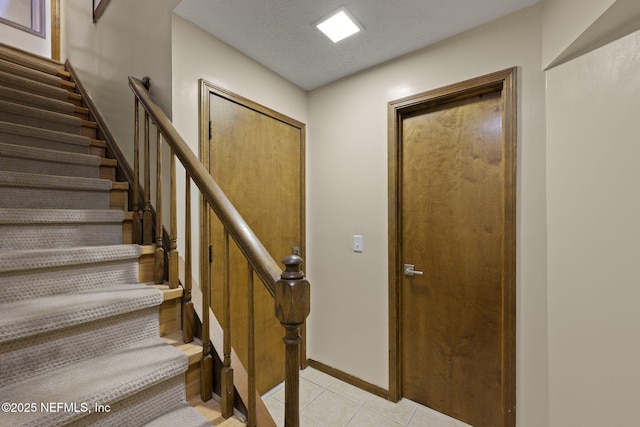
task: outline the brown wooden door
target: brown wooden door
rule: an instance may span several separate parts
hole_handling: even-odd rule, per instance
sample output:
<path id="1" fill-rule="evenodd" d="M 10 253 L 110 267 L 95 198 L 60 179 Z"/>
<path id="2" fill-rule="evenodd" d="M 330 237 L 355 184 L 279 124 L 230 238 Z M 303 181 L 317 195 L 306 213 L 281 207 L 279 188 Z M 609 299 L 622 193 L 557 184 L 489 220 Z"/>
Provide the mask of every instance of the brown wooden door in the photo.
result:
<path id="1" fill-rule="evenodd" d="M 211 132 L 208 147 L 208 163 L 210 173 L 278 264 L 286 256 L 292 254 L 294 247 L 300 248 L 300 255 L 304 255 L 304 125 L 257 104 L 209 85 L 208 107 Z M 257 387 L 259 393 L 264 393 L 284 380 L 284 345 L 282 339 L 285 331 L 274 316 L 274 300 L 254 273 L 256 314 L 255 320 Z M 249 317 L 247 306 L 247 262 L 232 241 L 230 247 L 231 322 L 232 345 L 246 368 L 248 343 L 246 331 Z M 213 213 L 211 217 L 212 269 L 212 308 L 220 320 L 222 307 L 223 247 L 223 228 Z"/>
<path id="2" fill-rule="evenodd" d="M 513 383 L 509 358 L 513 358 L 514 338 L 510 304 L 505 304 L 515 285 L 511 275 L 514 257 L 513 218 L 507 218 L 513 204 L 511 148 L 505 148 L 506 141 L 504 129 L 505 99 L 501 88 L 490 88 L 480 93 L 418 104 L 400 117 L 400 158 L 399 230 L 400 342 L 401 384 L 403 396 L 477 427 L 509 426 L 510 408 L 504 408 Z"/>

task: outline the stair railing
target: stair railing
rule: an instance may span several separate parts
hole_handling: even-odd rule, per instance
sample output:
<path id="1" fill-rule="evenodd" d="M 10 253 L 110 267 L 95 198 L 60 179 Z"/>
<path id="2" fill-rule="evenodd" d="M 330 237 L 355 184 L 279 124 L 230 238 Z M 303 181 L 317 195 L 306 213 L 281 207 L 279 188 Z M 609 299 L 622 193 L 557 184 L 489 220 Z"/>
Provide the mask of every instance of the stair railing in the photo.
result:
<path id="1" fill-rule="evenodd" d="M 226 419 L 233 414 L 234 396 L 233 370 L 231 363 L 230 297 L 228 245 L 230 236 L 247 260 L 247 276 L 249 316 L 248 398 L 245 403 L 248 413 L 248 426 L 262 424 L 256 417 L 256 402 L 257 398 L 253 307 L 253 277 L 255 272 L 274 299 L 275 315 L 285 329 L 285 426 L 299 426 L 299 398 L 300 330 L 310 310 L 310 286 L 300 268 L 303 260 L 294 254 L 282 260 L 286 267 L 283 272 L 175 128 L 167 116 L 152 98 L 148 90 L 149 81 L 129 77 L 129 85 L 135 96 L 134 143 L 134 207 L 134 239 L 139 239 L 136 243 L 151 244 L 155 233 L 156 246 L 156 283 L 164 282 L 164 262 L 162 210 L 162 147 L 164 142 L 170 147 L 170 219 L 167 260 L 168 282 L 171 289 L 179 286 L 179 272 L 177 210 L 176 158 L 185 169 L 185 243 L 184 292 L 182 309 L 185 343 L 193 340 L 195 314 L 191 299 L 192 279 L 191 181 L 196 185 L 207 208 L 215 213 L 224 227 L 224 237 L 223 312 L 221 321 L 223 332 L 223 345 L 221 383 L 222 414 Z M 213 374 L 209 325 L 211 281 L 206 277 L 202 287 L 202 333 L 203 359 L 201 367 L 201 397 L 204 402 L 212 397 Z M 150 123 L 156 128 L 156 221 L 151 220 L 151 176 Z M 140 106 L 144 117 L 143 158 L 144 178 L 143 203 L 139 203 L 140 145 Z M 207 238 L 201 230 L 201 239 Z M 272 418 L 266 423 L 274 425 Z"/>

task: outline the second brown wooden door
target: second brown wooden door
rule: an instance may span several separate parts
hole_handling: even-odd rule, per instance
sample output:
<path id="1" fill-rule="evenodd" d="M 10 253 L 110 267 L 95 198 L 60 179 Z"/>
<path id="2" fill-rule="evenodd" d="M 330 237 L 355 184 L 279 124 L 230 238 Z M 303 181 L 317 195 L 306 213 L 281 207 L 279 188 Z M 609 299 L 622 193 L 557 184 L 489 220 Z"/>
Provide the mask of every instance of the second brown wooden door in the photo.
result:
<path id="1" fill-rule="evenodd" d="M 513 160 L 504 130 L 505 105 L 503 91 L 495 89 L 465 96 L 453 96 L 450 101 L 425 102 L 402 114 L 398 126 L 401 164 L 399 176 L 401 190 L 399 195 L 400 219 L 399 263 L 401 392 L 403 396 L 477 427 L 509 426 L 513 419 L 505 403 L 511 400 L 513 374 L 509 370 L 514 348 L 508 300 L 515 286 L 511 273 L 514 256 L 513 218 L 507 218 L 508 206 L 513 205 L 511 179 Z"/>

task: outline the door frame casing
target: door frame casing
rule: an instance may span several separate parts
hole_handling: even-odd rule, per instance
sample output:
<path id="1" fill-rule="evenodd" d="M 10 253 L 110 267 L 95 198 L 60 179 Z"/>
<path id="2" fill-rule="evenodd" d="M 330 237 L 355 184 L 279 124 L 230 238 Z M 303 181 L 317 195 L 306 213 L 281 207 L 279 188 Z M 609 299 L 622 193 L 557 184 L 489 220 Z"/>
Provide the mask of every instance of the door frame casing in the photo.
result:
<path id="1" fill-rule="evenodd" d="M 502 393 L 502 426 L 515 426 L 516 366 L 515 316 L 516 306 L 515 294 L 516 290 L 516 194 L 517 90 L 517 67 L 507 69 L 397 100 L 388 103 L 388 154 L 389 252 L 389 391 L 391 400 L 398 401 L 402 396 L 401 336 L 402 266 L 401 242 L 402 238 L 401 204 L 402 138 L 402 118 L 407 113 L 500 90 L 502 94 L 503 116 L 503 163 L 504 167 L 503 212 L 503 259 L 502 296 L 503 316 L 501 341 L 503 382 Z"/>
<path id="2" fill-rule="evenodd" d="M 300 251 L 299 256 L 305 259 L 306 255 L 306 168 L 306 124 L 253 101 L 206 80 L 201 78 L 199 82 L 199 152 L 200 160 L 210 174 L 210 150 L 209 129 L 210 107 L 209 96 L 215 95 L 284 123 L 300 130 L 300 219 Z M 209 212 L 202 196 L 200 196 L 200 225 L 208 239 L 200 239 L 200 273 L 201 283 L 209 283 L 209 258 L 210 232 L 211 228 Z M 300 358 L 301 368 L 305 369 L 307 365 L 306 350 L 306 321 L 301 328 Z M 274 260 L 280 264 L 282 260 Z"/>

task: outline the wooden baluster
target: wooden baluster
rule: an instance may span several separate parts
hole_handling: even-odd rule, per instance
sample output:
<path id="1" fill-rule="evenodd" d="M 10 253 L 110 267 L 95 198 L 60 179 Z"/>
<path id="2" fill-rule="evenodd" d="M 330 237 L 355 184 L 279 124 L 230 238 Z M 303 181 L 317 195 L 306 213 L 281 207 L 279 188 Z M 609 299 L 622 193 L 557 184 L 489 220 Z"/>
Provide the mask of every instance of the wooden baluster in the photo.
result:
<path id="1" fill-rule="evenodd" d="M 141 244 L 141 235 L 142 231 L 140 202 L 139 175 L 140 171 L 139 166 L 139 102 L 137 98 L 135 98 L 134 121 L 134 167 L 133 200 L 133 206 L 132 241 L 136 244 Z"/>
<path id="2" fill-rule="evenodd" d="M 230 301 L 230 283 L 229 266 L 230 262 L 229 251 L 229 233 L 225 228 L 224 232 L 223 253 L 223 260 L 224 264 L 223 271 L 223 312 L 222 316 L 223 338 L 223 366 L 221 374 L 221 401 L 222 399 L 221 411 L 224 418 L 228 418 L 233 415 L 234 399 L 233 370 L 231 367 L 231 329 L 230 312 L 231 308 Z"/>
<path id="3" fill-rule="evenodd" d="M 201 363 L 201 401 L 207 401 L 211 399 L 213 394 L 213 368 L 212 345 L 210 337 L 210 309 L 209 311 L 211 296 L 211 284 L 209 280 L 207 280 L 202 287 L 203 303 L 202 311 L 203 315 L 202 322 L 202 335 L 203 357 Z M 207 212 L 210 207 L 207 206 Z"/>
<path id="4" fill-rule="evenodd" d="M 192 240 L 191 217 L 191 179 L 187 170 L 185 180 L 186 184 L 185 189 L 185 276 L 182 312 L 182 318 L 183 340 L 186 343 L 193 341 L 194 331 L 194 323 L 195 319 L 192 298 Z"/>
<path id="5" fill-rule="evenodd" d="M 285 427 L 299 427 L 299 378 L 300 356 L 300 329 L 310 311 L 310 286 L 300 268 L 303 261 L 299 256 L 293 255 L 287 257 L 282 261 L 286 268 L 281 275 L 281 279 L 276 282 L 274 287 L 275 293 L 275 312 L 276 316 L 286 331 L 285 337 L 283 339 L 286 346 L 285 363 Z"/>
<path id="6" fill-rule="evenodd" d="M 164 282 L 164 258 L 163 235 L 162 210 L 162 137 L 159 129 L 156 129 L 156 139 L 157 145 L 156 149 L 157 153 L 156 176 L 156 243 L 155 266 L 155 281 L 158 285 Z"/>
<path id="7" fill-rule="evenodd" d="M 248 416 L 247 427 L 255 427 L 257 423 L 256 402 L 256 378 L 255 355 L 255 315 L 254 292 L 254 272 L 251 264 L 247 261 L 248 269 L 248 275 L 247 279 L 248 287 L 247 301 L 248 307 L 248 367 L 248 391 L 249 395 L 247 408 Z"/>
<path id="8" fill-rule="evenodd" d="M 143 244 L 146 245 L 152 244 L 153 240 L 153 219 L 151 202 L 150 197 L 151 188 L 150 187 L 150 148 L 149 125 L 149 114 L 145 109 L 144 128 L 144 211 L 142 219 L 143 233 Z"/>
<path id="9" fill-rule="evenodd" d="M 177 288 L 179 284 L 179 260 L 177 248 L 177 194 L 176 171 L 176 157 L 173 149 L 171 149 L 170 158 L 170 223 L 169 250 L 168 259 L 169 287 L 173 289 Z"/>

